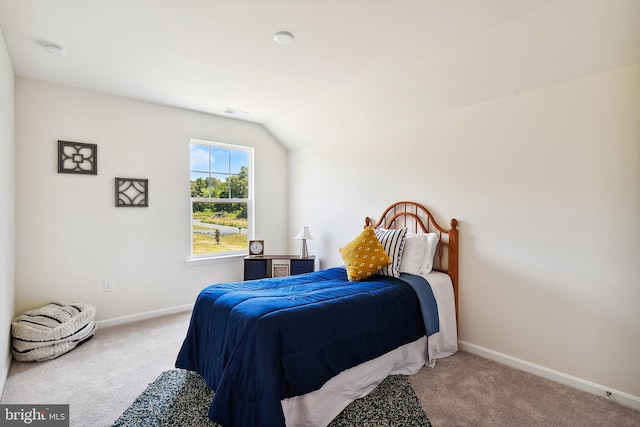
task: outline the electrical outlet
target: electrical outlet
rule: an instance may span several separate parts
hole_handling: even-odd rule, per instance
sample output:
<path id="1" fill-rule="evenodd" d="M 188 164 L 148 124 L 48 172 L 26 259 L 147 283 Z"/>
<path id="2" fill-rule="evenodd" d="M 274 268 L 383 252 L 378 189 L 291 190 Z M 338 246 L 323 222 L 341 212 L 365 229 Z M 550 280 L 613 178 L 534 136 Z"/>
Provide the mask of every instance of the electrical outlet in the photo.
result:
<path id="1" fill-rule="evenodd" d="M 106 292 L 111 292 L 113 289 L 113 280 L 111 279 L 103 279 L 103 291 Z"/>

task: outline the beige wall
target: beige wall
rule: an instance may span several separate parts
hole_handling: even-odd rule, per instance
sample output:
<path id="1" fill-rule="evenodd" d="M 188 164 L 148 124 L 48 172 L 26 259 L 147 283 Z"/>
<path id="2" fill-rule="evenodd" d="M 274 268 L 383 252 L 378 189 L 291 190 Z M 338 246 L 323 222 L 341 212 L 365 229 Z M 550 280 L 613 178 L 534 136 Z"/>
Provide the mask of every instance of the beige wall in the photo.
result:
<path id="1" fill-rule="evenodd" d="M 291 224 L 307 223 L 315 239 L 309 243 L 311 252 L 320 255 L 323 267 L 342 264 L 337 250 L 361 230 L 365 215 L 376 216 L 391 202 L 406 199 L 425 203 L 443 224 L 455 216 L 460 223 L 460 338 L 466 342 L 640 397 L 640 262 L 640 67 L 636 65 L 514 95 L 413 122 L 379 122 L 366 138 L 340 140 L 290 152 Z"/>
<path id="2" fill-rule="evenodd" d="M 8 372 L 11 358 L 10 347 L 10 324 L 14 315 L 15 263 L 15 236 L 14 232 L 15 224 L 15 215 L 14 162 L 15 154 L 14 131 L 14 76 L 12 66 L 5 45 L 4 39 L 0 30 L 0 193 L 0 397 L 2 393 Z"/>
<path id="3" fill-rule="evenodd" d="M 256 211 L 260 213 L 256 221 L 256 237 L 265 239 L 268 251 L 284 251 L 287 219 L 287 152 L 261 125 L 90 92 L 17 77 L 16 82 L 16 282 L 16 313 L 33 308 L 56 298 L 96 304 L 98 320 L 111 319 L 193 303 L 199 290 L 211 283 L 242 279 L 243 271 L 242 259 L 225 263 L 185 265 L 190 249 L 189 224 L 189 140 L 194 138 L 255 147 Z M 98 144 L 98 175 L 57 174 L 57 140 L 93 143 Z M 149 208 L 114 208 L 114 181 L 115 177 L 149 178 Z M 102 282 L 106 278 L 113 280 L 114 292 L 103 293 Z"/>

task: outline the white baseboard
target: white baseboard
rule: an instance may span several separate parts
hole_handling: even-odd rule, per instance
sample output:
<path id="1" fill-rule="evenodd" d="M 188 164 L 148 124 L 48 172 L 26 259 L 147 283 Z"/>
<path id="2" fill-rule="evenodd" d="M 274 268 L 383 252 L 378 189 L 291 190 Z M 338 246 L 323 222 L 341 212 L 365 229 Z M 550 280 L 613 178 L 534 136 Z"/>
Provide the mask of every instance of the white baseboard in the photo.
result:
<path id="1" fill-rule="evenodd" d="M 109 319 L 102 320 L 96 322 L 96 325 L 101 328 L 119 325 L 144 320 L 151 319 L 157 317 L 179 313 L 193 310 L 194 304 L 194 303 L 177 306 L 156 310 L 130 315 Z"/>
<path id="2" fill-rule="evenodd" d="M 588 381 L 523 360 L 463 341 L 458 340 L 459 349 L 529 373 L 596 395 L 601 396 L 635 410 L 640 410 L 640 397 L 623 392 Z"/>

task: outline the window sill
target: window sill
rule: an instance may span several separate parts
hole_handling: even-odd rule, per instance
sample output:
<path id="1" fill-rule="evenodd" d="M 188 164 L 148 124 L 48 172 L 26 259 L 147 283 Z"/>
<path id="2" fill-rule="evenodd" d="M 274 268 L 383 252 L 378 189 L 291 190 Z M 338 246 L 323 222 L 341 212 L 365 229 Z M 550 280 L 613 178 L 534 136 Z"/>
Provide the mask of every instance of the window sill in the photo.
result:
<path id="1" fill-rule="evenodd" d="M 185 264 L 188 266 L 196 266 L 210 264 L 217 264 L 222 263 L 233 262 L 238 261 L 244 259 L 247 255 L 245 252 L 240 254 L 235 254 L 222 256 L 208 257 L 191 258 L 185 259 Z"/>

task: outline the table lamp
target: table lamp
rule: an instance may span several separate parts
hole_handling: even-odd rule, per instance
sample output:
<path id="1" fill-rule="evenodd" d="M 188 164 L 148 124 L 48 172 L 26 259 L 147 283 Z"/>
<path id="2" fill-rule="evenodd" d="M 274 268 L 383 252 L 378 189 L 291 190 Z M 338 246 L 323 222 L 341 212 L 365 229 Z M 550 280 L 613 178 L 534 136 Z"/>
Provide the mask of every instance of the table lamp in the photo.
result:
<path id="1" fill-rule="evenodd" d="M 302 258 L 308 258 L 307 240 L 313 240 L 313 239 L 310 234 L 308 226 L 303 226 L 295 237 L 295 239 L 300 239 L 302 240 L 302 244 L 300 256 Z"/>

